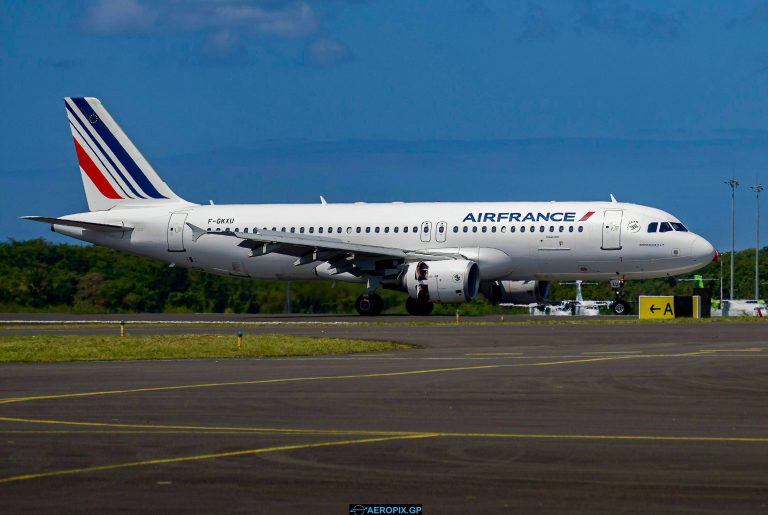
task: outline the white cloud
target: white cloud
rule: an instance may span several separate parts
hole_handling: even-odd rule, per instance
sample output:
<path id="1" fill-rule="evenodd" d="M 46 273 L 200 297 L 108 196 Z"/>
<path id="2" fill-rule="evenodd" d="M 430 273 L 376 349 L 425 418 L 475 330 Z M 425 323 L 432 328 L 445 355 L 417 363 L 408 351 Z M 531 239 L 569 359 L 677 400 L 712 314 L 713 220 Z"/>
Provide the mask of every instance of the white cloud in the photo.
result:
<path id="1" fill-rule="evenodd" d="M 305 63 L 308 63 L 322 66 L 326 66 L 349 61 L 353 59 L 353 54 L 347 45 L 337 40 L 329 38 L 318 38 L 309 43 L 305 50 Z"/>
<path id="2" fill-rule="evenodd" d="M 288 38 L 306 37 L 316 31 L 318 23 L 314 10 L 307 2 L 299 0 L 276 1 L 254 0 L 168 0 L 151 2 L 144 0 L 95 0 L 87 16 L 85 25 L 89 30 L 102 33 L 141 33 L 171 31 L 184 32 L 195 32 L 213 30 L 237 30 Z"/>
<path id="3" fill-rule="evenodd" d="M 151 29 L 157 20 L 157 13 L 151 8 L 137 0 L 103 0 L 94 3 L 86 19 L 86 27 L 92 31 L 105 33 L 122 32 L 143 32 Z"/>

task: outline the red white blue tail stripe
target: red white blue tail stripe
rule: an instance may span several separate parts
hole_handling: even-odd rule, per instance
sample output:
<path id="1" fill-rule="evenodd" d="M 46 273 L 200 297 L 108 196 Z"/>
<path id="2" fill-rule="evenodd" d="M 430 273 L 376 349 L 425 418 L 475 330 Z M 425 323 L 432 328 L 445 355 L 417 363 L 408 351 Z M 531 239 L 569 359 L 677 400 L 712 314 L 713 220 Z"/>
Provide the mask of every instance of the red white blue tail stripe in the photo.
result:
<path id="1" fill-rule="evenodd" d="M 138 199 L 157 200 L 167 199 L 176 197 L 104 108 L 97 98 L 68 98 L 64 100 L 80 166 L 83 173 L 105 199 L 116 200 Z"/>

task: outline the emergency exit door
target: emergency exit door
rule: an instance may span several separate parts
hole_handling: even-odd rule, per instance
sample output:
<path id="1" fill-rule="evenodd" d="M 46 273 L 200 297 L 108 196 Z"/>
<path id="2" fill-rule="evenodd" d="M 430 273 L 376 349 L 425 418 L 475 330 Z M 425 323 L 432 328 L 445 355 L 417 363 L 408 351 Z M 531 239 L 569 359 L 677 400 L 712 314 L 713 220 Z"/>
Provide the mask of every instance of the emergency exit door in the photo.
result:
<path id="1" fill-rule="evenodd" d="M 431 235 L 432 223 L 428 221 L 424 221 L 421 225 L 420 238 L 422 242 L 427 242 L 431 241 Z"/>
<path id="2" fill-rule="evenodd" d="M 621 227 L 623 211 L 621 210 L 606 210 L 604 213 L 604 219 L 602 227 L 602 244 L 601 249 L 606 250 L 621 250 Z"/>
<path id="3" fill-rule="evenodd" d="M 447 224 L 445 221 L 441 221 L 436 224 L 436 228 L 435 237 L 436 241 L 441 243 L 446 241 L 447 231 Z"/>
<path id="4" fill-rule="evenodd" d="M 185 251 L 183 239 L 184 225 L 187 217 L 187 213 L 173 213 L 170 217 L 168 225 L 168 231 L 167 235 L 168 247 L 168 252 L 181 252 Z"/>

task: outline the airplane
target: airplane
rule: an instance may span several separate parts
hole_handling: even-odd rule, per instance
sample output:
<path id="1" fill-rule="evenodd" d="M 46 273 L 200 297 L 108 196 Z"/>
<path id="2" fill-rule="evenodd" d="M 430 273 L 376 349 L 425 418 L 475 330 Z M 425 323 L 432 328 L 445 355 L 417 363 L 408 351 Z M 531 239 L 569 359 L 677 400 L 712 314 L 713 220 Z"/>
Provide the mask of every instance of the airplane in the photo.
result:
<path id="1" fill-rule="evenodd" d="M 366 291 L 355 300 L 359 315 L 380 315 L 385 305 L 377 290 L 390 289 L 407 293 L 406 310 L 413 315 L 430 315 L 435 303 L 457 304 L 472 301 L 480 292 L 494 303 L 538 303 L 546 296 L 550 280 L 610 280 L 616 296 L 612 309 L 618 314 L 630 313 L 630 304 L 621 296 L 625 280 L 675 276 L 694 271 L 717 259 L 718 254 L 706 239 L 689 231 L 675 216 L 652 207 L 620 202 L 611 195 L 610 202 L 551 202 L 327 203 L 323 197 L 319 204 L 230 205 L 198 204 L 180 198 L 161 178 L 96 97 L 66 97 L 65 104 L 89 211 L 59 217 L 27 216 L 21 218 L 49 224 L 52 231 L 87 242 L 197 270 L 234 277 L 291 280 L 324 279 L 366 284 Z"/>

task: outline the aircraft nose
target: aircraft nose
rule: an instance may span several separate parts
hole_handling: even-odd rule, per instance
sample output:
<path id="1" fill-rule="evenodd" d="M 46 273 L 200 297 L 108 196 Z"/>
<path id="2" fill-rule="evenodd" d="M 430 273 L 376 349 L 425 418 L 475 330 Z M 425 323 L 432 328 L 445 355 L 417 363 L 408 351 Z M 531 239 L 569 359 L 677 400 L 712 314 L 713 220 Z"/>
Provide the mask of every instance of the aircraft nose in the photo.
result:
<path id="1" fill-rule="evenodd" d="M 694 259 L 703 263 L 707 263 L 717 259 L 717 253 L 712 245 L 705 239 L 697 235 L 691 246 L 691 255 Z"/>

